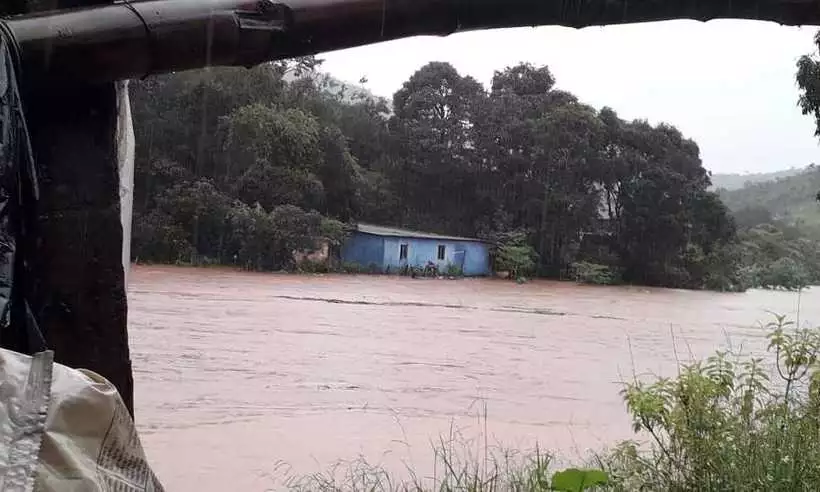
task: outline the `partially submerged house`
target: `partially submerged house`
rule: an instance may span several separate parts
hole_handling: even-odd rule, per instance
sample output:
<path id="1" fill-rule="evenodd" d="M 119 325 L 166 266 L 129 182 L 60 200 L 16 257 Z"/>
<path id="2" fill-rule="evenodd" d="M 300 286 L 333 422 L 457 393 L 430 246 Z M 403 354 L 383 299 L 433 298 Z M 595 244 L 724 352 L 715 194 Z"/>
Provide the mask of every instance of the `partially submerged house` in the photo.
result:
<path id="1" fill-rule="evenodd" d="M 490 245 L 478 239 L 443 235 L 365 224 L 359 224 L 342 247 L 341 258 L 343 262 L 357 264 L 364 267 L 387 273 L 400 271 L 406 267 L 424 268 L 430 263 L 435 264 L 440 271 L 446 271 L 453 267 L 457 268 L 464 276 L 484 276 L 490 274 Z"/>

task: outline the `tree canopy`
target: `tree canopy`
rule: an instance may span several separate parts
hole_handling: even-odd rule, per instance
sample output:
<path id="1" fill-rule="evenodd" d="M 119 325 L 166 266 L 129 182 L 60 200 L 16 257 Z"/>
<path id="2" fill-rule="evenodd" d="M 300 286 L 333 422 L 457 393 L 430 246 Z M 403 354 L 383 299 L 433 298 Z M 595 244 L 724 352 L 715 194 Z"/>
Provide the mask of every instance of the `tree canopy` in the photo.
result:
<path id="1" fill-rule="evenodd" d="M 735 264 L 727 252 L 736 240 L 734 221 L 717 195 L 709 191 L 710 179 L 701 162 L 697 145 L 671 125 L 622 120 L 611 108 L 596 109 L 557 88 L 549 68 L 522 64 L 498 70 L 488 88 L 446 63 L 435 62 L 418 69 L 394 95 L 392 103 L 354 91 L 314 71 L 295 75 L 293 64 L 269 64 L 252 70 L 216 69 L 165 76 L 133 84 L 137 145 L 134 256 L 147 261 L 206 261 L 241 264 L 249 268 L 274 269 L 290 266 L 286 249 L 308 245 L 323 236 L 322 220 L 373 222 L 455 235 L 481 236 L 498 244 L 502 264 L 512 252 L 529 251 L 527 270 L 546 277 L 573 278 L 573 265 L 580 262 L 602 265 L 626 282 L 693 288 L 736 288 Z"/>

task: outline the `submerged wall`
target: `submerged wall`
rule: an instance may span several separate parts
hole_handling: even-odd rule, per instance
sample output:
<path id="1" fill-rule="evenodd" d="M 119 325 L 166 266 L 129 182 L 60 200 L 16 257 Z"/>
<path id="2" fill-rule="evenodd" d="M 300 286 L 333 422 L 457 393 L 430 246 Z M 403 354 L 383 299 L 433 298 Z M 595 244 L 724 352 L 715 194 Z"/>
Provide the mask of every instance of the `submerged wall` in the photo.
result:
<path id="1" fill-rule="evenodd" d="M 429 262 L 434 263 L 442 273 L 452 265 L 457 265 L 466 276 L 481 276 L 490 274 L 489 255 L 489 246 L 479 242 L 426 238 L 407 238 L 391 236 L 380 236 L 371 234 L 356 232 L 348 240 L 342 249 L 342 261 L 368 267 L 375 265 L 383 272 L 396 272 L 406 266 L 423 267 Z M 407 247 L 407 258 L 401 258 L 402 244 Z M 439 246 L 444 246 L 444 258 L 439 260 Z"/>
<path id="2" fill-rule="evenodd" d="M 374 266 L 382 271 L 384 267 L 383 261 L 385 252 L 384 237 L 356 232 L 351 235 L 342 247 L 341 258 L 344 263 L 354 263 L 364 267 Z"/>

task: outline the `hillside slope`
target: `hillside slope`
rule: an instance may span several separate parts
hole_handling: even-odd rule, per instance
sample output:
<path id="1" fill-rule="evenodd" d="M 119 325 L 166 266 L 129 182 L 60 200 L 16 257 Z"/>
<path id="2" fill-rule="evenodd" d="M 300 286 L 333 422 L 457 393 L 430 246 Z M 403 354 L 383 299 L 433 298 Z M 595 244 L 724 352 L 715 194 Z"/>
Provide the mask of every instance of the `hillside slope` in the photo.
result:
<path id="1" fill-rule="evenodd" d="M 732 191 L 744 188 L 748 184 L 754 184 L 772 181 L 797 175 L 803 172 L 807 168 L 791 168 L 791 169 L 767 173 L 739 174 L 713 174 L 711 177 L 714 189 L 724 189 Z"/>
<path id="2" fill-rule="evenodd" d="M 736 212 L 745 208 L 765 208 L 777 219 L 793 224 L 799 224 L 813 231 L 820 231 L 820 206 L 815 199 L 820 188 L 820 167 L 810 166 L 793 175 L 763 182 L 747 183 L 744 187 L 734 190 L 722 189 L 718 191 L 721 198 L 732 211 Z"/>

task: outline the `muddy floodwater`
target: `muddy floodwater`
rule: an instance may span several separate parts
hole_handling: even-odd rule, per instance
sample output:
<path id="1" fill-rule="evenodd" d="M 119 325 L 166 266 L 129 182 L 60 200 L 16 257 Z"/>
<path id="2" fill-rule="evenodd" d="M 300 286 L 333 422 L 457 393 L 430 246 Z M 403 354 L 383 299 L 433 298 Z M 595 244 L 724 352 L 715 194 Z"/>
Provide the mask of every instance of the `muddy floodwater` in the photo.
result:
<path id="1" fill-rule="evenodd" d="M 230 270 L 134 267 L 129 286 L 131 348 L 135 374 L 137 423 L 152 464 L 169 491 L 259 491 L 276 489 L 288 475 L 318 472 L 338 461 L 364 457 L 371 462 L 425 469 L 431 462 L 431 442 L 456 430 L 466 440 L 486 433 L 486 442 L 525 449 L 538 445 L 574 457 L 630 436 L 629 420 L 619 395 L 620 382 L 637 373 L 672 374 L 676 360 L 703 356 L 729 344 L 757 353 L 764 344 L 758 322 L 770 319 L 767 311 L 796 315 L 798 294 L 755 291 L 739 295 L 628 287 L 598 287 L 540 281 L 523 285 L 497 280 L 417 280 L 394 277 L 346 276 L 299 276 L 243 273 Z M 820 321 L 820 288 L 802 294 L 800 315 L 804 322 Z"/>

